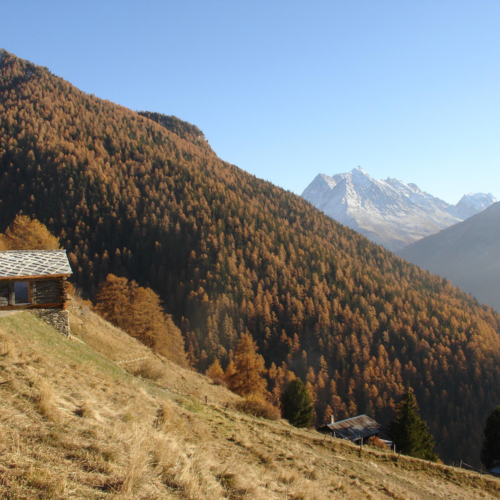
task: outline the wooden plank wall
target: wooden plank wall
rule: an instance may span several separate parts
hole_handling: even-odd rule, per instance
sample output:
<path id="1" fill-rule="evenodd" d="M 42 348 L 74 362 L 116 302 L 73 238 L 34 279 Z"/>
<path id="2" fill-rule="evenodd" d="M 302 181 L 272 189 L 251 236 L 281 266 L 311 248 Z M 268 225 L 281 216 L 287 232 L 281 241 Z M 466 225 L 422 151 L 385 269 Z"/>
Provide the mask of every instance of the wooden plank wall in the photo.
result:
<path id="1" fill-rule="evenodd" d="M 59 278 L 55 280 L 41 280 L 32 282 L 31 292 L 32 302 L 34 304 L 57 303 L 63 303 L 65 295 L 64 290 L 63 279 Z"/>

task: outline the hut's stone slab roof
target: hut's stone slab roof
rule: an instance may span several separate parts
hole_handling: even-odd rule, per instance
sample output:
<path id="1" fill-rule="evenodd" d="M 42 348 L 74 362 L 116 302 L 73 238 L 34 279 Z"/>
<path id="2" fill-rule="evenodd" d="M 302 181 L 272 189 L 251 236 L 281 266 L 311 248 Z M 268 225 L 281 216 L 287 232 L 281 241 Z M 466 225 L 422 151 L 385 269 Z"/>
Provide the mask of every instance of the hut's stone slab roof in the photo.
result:
<path id="1" fill-rule="evenodd" d="M 355 441 L 361 438 L 366 438 L 379 433 L 383 427 L 379 423 L 366 415 L 361 415 L 323 426 L 319 430 L 322 432 L 330 432 L 334 433 L 338 436 L 351 441 Z"/>
<path id="2" fill-rule="evenodd" d="M 5 278 L 35 276 L 45 276 L 67 274 L 73 274 L 65 250 L 14 250 L 12 251 L 0 251 L 0 279 Z"/>

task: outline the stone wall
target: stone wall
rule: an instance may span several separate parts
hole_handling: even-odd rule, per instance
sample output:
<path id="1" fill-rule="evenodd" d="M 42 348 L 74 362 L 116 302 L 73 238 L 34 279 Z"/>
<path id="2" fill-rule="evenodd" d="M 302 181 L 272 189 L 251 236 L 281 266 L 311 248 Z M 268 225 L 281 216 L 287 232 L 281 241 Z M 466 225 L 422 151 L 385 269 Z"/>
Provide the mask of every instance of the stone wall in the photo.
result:
<path id="1" fill-rule="evenodd" d="M 67 337 L 70 337 L 69 313 L 67 310 L 55 309 L 31 309 L 30 311 L 34 314 L 39 317 L 45 322 L 53 327 L 58 331 Z"/>

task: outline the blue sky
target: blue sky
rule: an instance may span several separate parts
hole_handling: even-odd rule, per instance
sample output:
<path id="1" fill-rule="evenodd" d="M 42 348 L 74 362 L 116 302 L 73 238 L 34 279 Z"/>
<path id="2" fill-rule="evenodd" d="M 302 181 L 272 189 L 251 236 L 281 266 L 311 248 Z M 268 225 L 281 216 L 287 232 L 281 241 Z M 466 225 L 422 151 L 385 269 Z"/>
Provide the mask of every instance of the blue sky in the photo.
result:
<path id="1" fill-rule="evenodd" d="M 453 204 L 466 192 L 490 192 L 500 199 L 500 1 L 405 0 L 281 1 L 274 0 L 84 1 L 50 1 L 0 0 L 1 18 L 0 47 L 51 70 L 83 90 L 135 110 L 149 110 L 175 115 L 200 127 L 219 156 L 253 174 L 299 194 L 318 173 L 339 174 L 360 165 L 374 178 L 394 177 L 411 183 Z"/>

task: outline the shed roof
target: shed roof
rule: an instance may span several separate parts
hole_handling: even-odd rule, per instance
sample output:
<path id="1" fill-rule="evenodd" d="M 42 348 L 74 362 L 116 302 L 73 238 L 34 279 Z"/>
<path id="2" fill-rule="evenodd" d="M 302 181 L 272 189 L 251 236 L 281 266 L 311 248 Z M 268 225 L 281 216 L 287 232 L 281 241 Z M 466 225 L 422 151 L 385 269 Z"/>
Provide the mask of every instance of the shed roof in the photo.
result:
<path id="1" fill-rule="evenodd" d="M 0 279 L 4 278 L 61 275 L 70 275 L 72 272 L 65 250 L 15 250 L 11 251 L 0 251 Z"/>
<path id="2" fill-rule="evenodd" d="M 353 441 L 363 438 L 369 437 L 379 433 L 382 429 L 382 425 L 366 415 L 361 415 L 323 426 L 318 430 L 325 432 L 335 432 L 336 435 L 345 439 Z"/>

